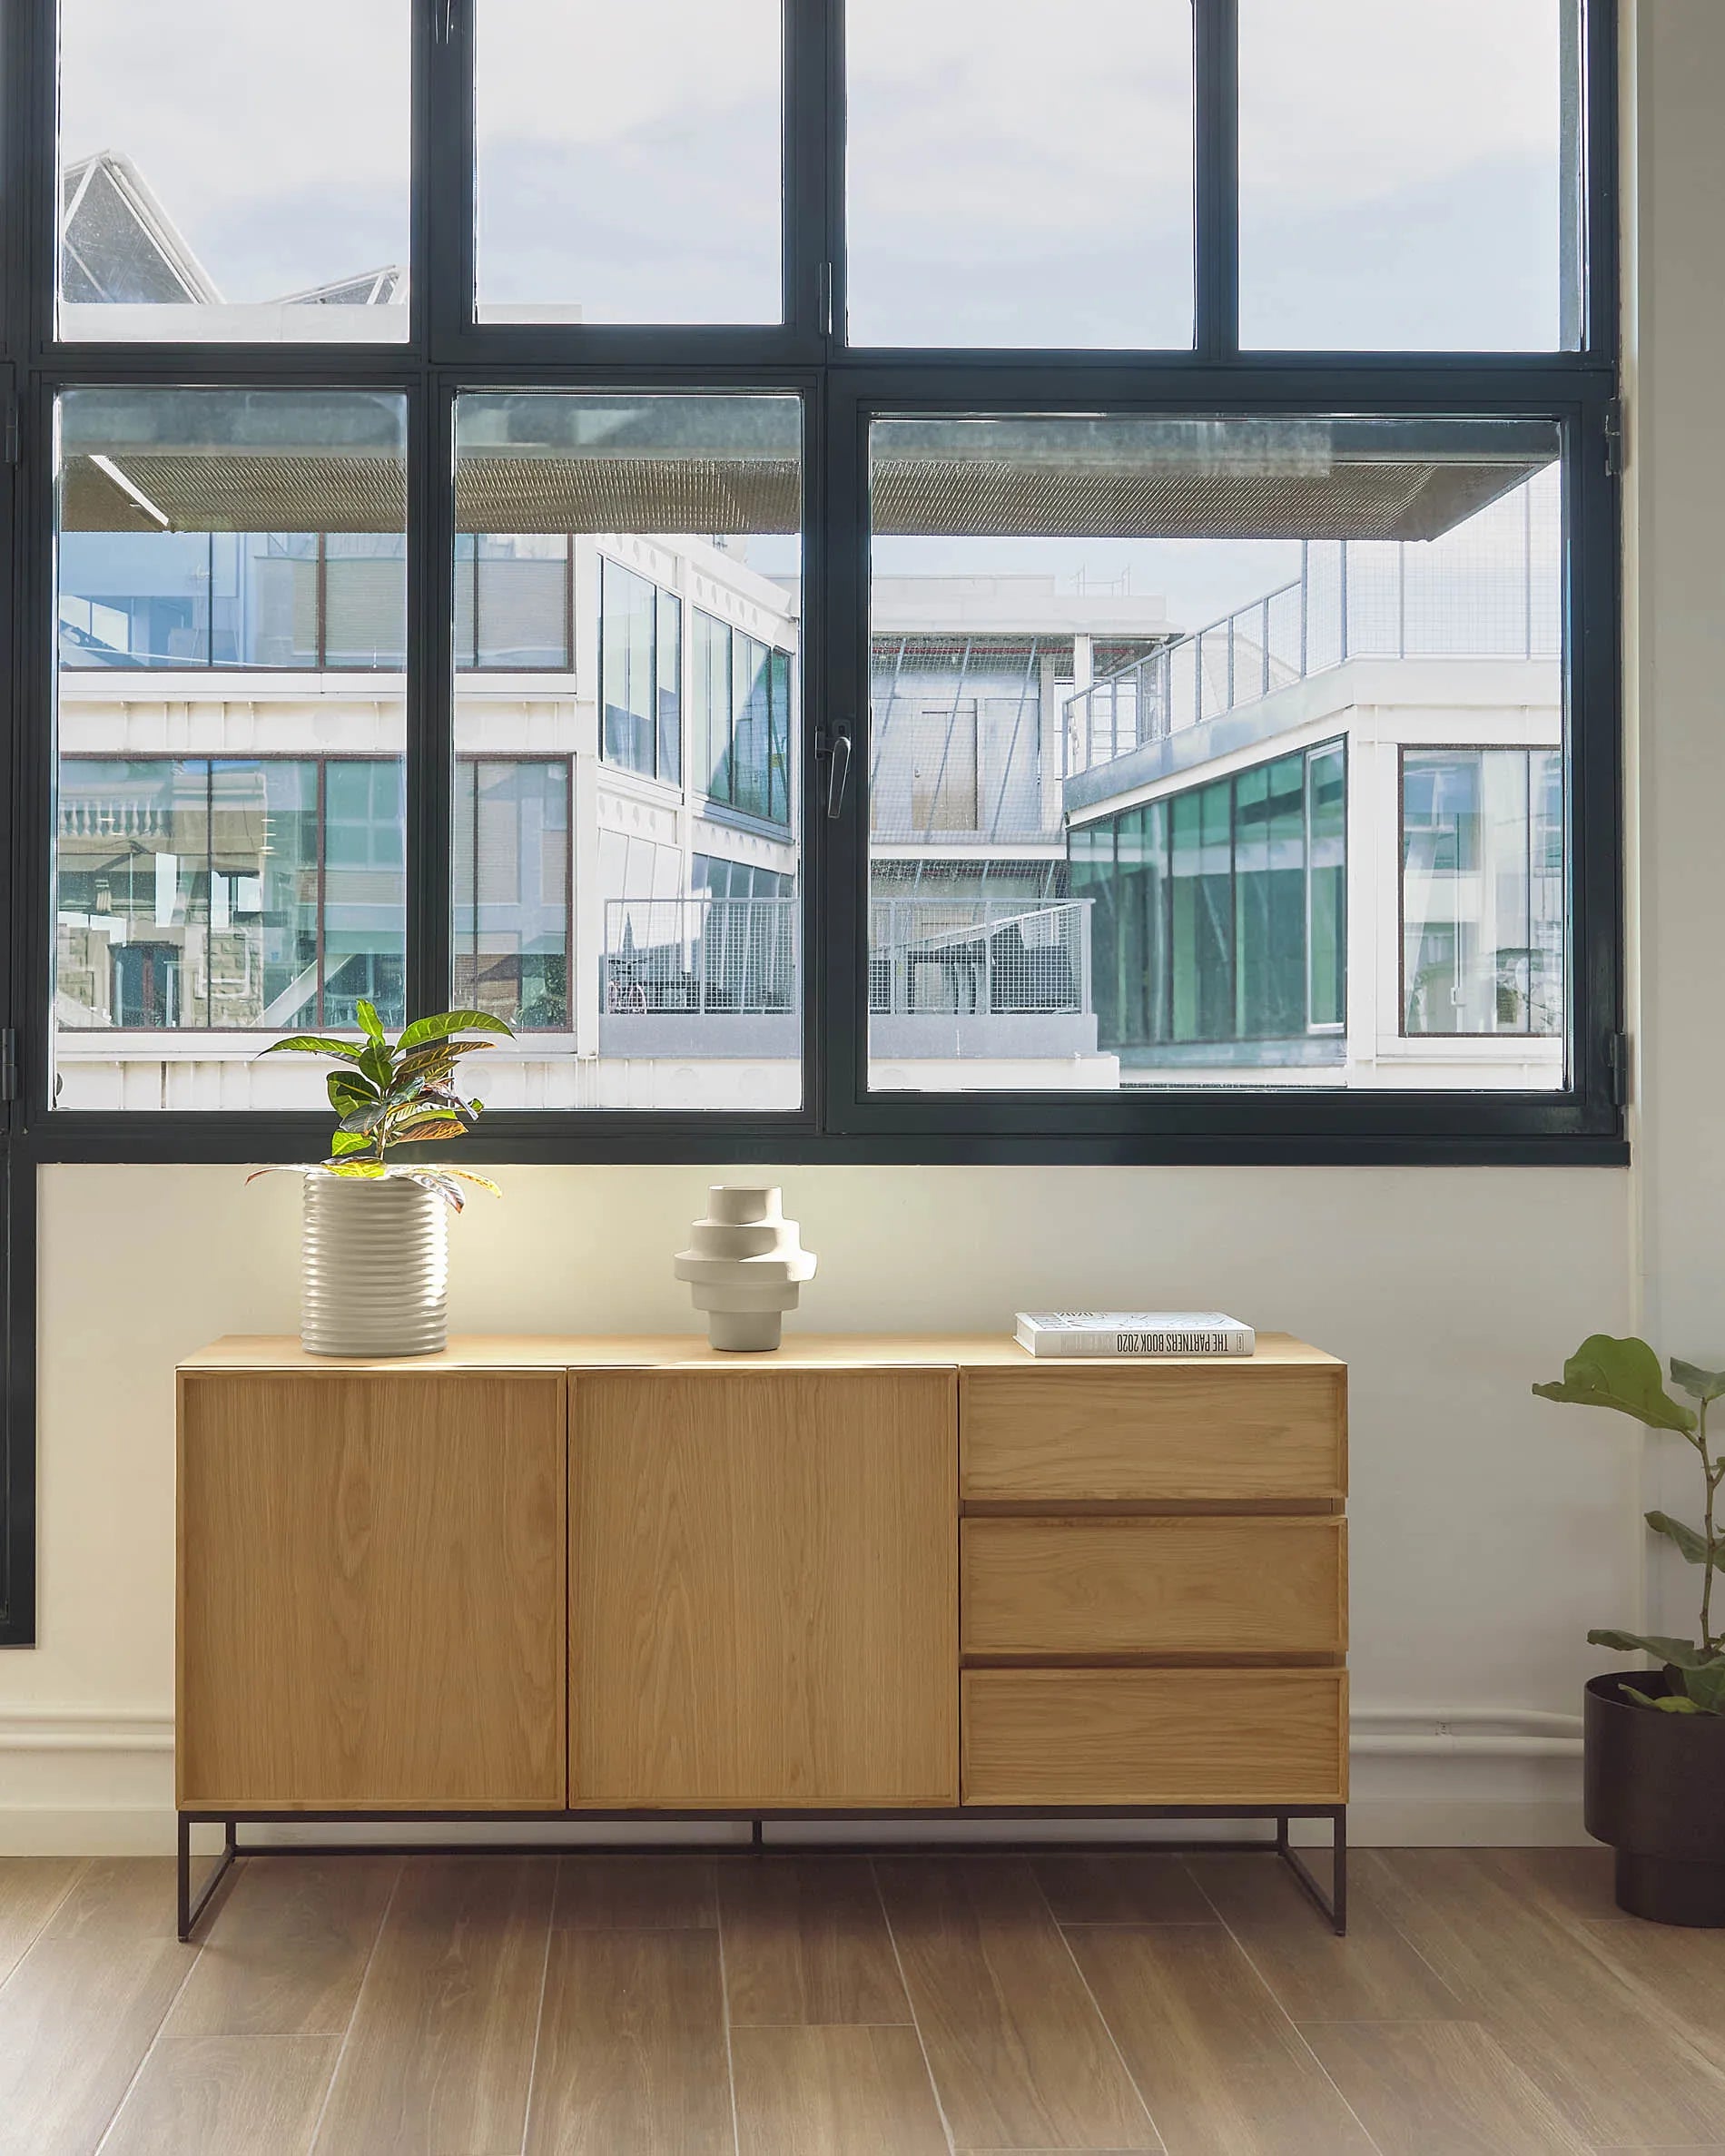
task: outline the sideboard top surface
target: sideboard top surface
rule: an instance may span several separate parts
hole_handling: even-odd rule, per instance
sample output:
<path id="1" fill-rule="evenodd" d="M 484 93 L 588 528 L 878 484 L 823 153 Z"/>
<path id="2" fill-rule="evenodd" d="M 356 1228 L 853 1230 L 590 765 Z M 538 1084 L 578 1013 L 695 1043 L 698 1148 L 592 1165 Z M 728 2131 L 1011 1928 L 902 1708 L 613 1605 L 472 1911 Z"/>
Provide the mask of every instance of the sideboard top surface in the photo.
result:
<path id="1" fill-rule="evenodd" d="M 236 1371 L 415 1372 L 510 1370 L 715 1368 L 754 1370 L 896 1366 L 958 1368 L 1006 1366 L 1040 1372 L 1203 1365 L 1240 1371 L 1316 1365 L 1341 1368 L 1340 1360 L 1288 1334 L 1259 1332 L 1252 1358 L 1185 1356 L 1146 1358 L 1033 1357 L 1009 1335 L 916 1334 L 791 1334 L 777 1353 L 756 1354 L 714 1351 L 704 1335 L 456 1335 L 439 1354 L 395 1359 L 340 1358 L 308 1354 L 295 1336 L 226 1335 L 177 1365 L 184 1373 Z"/>

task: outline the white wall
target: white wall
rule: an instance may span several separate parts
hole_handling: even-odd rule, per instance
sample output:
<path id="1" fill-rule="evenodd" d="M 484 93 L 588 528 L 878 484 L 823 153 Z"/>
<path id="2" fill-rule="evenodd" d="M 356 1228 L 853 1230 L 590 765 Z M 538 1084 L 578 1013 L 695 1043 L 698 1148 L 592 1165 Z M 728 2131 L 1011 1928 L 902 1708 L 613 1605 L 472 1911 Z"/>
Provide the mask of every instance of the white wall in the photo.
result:
<path id="1" fill-rule="evenodd" d="M 1715 0 L 1642 0 L 1630 50 L 1643 122 L 1628 169 L 1630 401 L 1628 674 L 1641 870 L 1639 881 L 1640 1039 L 1638 1159 L 1647 1334 L 1663 1349 L 1710 1367 L 1725 1367 L 1725 1016 L 1719 991 L 1725 914 L 1720 839 L 1725 793 L 1725 257 L 1717 218 L 1725 196 L 1725 9 Z M 1700 1512 L 1691 1455 L 1679 1442 L 1650 1447 L 1646 1497 L 1691 1519 Z M 1659 1569 L 1655 1629 L 1693 1634 L 1695 1575 L 1675 1561 Z"/>
<path id="2" fill-rule="evenodd" d="M 1715 0 L 1655 0 L 1625 21 L 1642 121 L 1626 178 L 1640 264 L 1632 309 L 1631 720 L 1641 743 L 1634 803 L 1641 999 L 1636 1170 L 784 1169 L 787 1195 L 823 1264 L 802 1318 L 814 1328 L 995 1326 L 1031 1301 L 1169 1300 L 1219 1306 L 1309 1335 L 1352 1363 L 1357 1828 L 1387 1838 L 1558 1836 L 1577 1831 L 1575 1761 L 1561 1741 L 1596 1652 L 1583 1643 L 1588 1624 L 1632 1619 L 1643 1599 L 1641 1451 L 1622 1424 L 1547 1408 L 1526 1393 L 1589 1331 L 1644 1324 L 1663 1346 L 1725 1363 L 1725 1000 L 1720 988 L 1719 804 L 1725 802 L 1724 281 L 1717 222 L 1725 191 L 1725 9 Z M 292 1328 L 295 1187 L 284 1177 L 245 1188 L 238 1169 L 55 1167 L 42 1174 L 41 1646 L 0 1659 L 0 1848 L 162 1846 L 170 1820 L 172 1362 L 220 1331 Z M 668 1262 L 708 1178 L 698 1168 L 509 1170 L 504 1205 L 473 1208 L 456 1234 L 457 1321 L 470 1329 L 659 1329 L 683 1322 Z M 1476 1749 L 1389 1749 L 1397 1730 L 1431 1738 L 1446 1724 Z M 1646 1485 L 1688 1497 L 1687 1481 L 1653 1463 Z"/>

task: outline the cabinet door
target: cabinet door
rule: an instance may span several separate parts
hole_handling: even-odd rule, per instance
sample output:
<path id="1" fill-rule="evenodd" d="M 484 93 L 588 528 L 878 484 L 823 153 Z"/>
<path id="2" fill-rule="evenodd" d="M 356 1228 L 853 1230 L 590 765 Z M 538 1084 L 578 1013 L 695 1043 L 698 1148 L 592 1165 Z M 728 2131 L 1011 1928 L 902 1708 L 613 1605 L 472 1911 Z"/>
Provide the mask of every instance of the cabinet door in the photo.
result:
<path id="1" fill-rule="evenodd" d="M 955 1373 L 931 1370 L 704 1371 L 577 1374 L 572 1379 L 570 1804 L 578 1807 L 941 1807 L 957 1802 L 957 1451 Z"/>
<path id="2" fill-rule="evenodd" d="M 567 1378 L 555 1373 L 188 1373 L 181 1382 L 177 1786 L 182 1807 L 538 1809 L 565 1804 Z"/>

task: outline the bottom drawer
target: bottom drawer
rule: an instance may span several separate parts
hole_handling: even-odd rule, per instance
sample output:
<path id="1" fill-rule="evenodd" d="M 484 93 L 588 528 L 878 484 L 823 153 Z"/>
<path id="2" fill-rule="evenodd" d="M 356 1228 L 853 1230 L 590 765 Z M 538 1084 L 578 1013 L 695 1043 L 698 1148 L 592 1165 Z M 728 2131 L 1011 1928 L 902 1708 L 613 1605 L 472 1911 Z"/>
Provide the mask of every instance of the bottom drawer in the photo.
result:
<path id="1" fill-rule="evenodd" d="M 1337 1669 L 970 1670 L 962 1675 L 962 1802 L 978 1805 L 1340 1804 L 1346 1797 L 1346 1673 Z"/>

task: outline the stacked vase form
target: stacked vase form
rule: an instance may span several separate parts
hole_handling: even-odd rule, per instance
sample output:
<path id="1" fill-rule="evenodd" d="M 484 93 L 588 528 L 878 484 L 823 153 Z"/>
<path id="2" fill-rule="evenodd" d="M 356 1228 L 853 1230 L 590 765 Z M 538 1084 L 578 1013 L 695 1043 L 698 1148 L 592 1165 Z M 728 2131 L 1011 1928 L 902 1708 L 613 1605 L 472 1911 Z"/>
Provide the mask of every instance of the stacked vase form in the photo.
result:
<path id="1" fill-rule="evenodd" d="M 801 1283 L 813 1276 L 817 1259 L 801 1246 L 798 1224 L 783 1216 L 781 1190 L 775 1186 L 711 1186 L 707 1216 L 693 1224 L 691 1245 L 675 1259 L 675 1276 L 691 1284 L 695 1307 L 707 1315 L 710 1344 L 716 1350 L 767 1353 L 780 1346 L 783 1314 L 797 1306 Z"/>
<path id="2" fill-rule="evenodd" d="M 448 1302 L 447 1208 L 440 1196 L 405 1177 L 347 1178 L 313 1170 L 304 1176 L 302 1226 L 302 1344 L 309 1353 L 340 1356 L 393 1357 L 437 1353 L 446 1345 Z"/>

